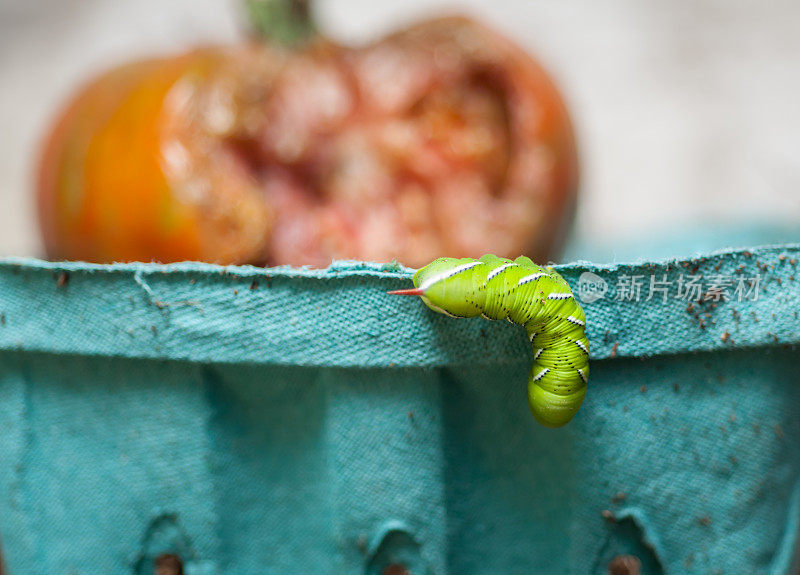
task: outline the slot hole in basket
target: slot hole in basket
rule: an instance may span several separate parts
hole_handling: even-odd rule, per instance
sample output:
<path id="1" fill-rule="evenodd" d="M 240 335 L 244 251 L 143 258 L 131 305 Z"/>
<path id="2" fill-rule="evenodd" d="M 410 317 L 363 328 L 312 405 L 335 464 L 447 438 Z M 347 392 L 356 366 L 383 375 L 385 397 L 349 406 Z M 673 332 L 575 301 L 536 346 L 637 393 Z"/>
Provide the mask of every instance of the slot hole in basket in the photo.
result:
<path id="1" fill-rule="evenodd" d="M 154 560 L 154 575 L 183 575 L 183 565 L 181 560 L 176 554 L 161 554 Z"/>

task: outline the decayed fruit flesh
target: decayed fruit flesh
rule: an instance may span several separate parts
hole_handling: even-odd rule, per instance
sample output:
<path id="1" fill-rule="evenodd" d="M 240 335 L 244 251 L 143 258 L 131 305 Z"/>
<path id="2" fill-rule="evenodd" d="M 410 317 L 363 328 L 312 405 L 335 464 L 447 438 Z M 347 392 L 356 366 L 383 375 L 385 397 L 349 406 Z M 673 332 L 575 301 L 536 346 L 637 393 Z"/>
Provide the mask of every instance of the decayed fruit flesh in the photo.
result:
<path id="1" fill-rule="evenodd" d="M 442 254 L 458 257 L 490 252 L 513 257 L 523 253 L 543 262 L 554 256 L 572 215 L 577 182 L 577 167 L 571 125 L 559 96 L 545 72 L 525 53 L 497 34 L 466 19 L 450 18 L 424 22 L 363 48 L 349 48 L 321 40 L 295 52 L 264 44 L 198 50 L 179 57 L 130 65 L 103 76 L 79 95 L 51 134 L 41 166 L 39 191 L 41 219 L 49 257 L 101 261 L 196 259 L 224 263 L 326 265 L 334 258 L 386 261 L 395 259 L 415 268 Z"/>

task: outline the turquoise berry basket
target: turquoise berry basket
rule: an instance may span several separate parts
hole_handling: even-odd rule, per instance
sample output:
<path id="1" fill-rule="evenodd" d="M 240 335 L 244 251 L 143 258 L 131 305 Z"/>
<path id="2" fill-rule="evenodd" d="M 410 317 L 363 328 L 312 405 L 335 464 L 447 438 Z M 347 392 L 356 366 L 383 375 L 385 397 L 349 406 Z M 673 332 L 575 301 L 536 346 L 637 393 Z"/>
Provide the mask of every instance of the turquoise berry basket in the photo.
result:
<path id="1" fill-rule="evenodd" d="M 398 266 L 340 262 L 325 270 L 142 264 L 108 266 L 9 259 L 0 263 L 0 547 L 8 574 L 99 573 L 151 574 L 158 554 L 179 554 L 187 575 L 234 573 L 386 574 L 389 565 L 402 564 L 411 574 L 605 574 L 614 556 L 636 554 L 645 573 L 794 573 L 800 529 L 800 378 L 797 367 L 800 336 L 800 245 L 783 245 L 712 253 L 691 259 L 602 266 L 579 262 L 557 268 L 584 299 L 593 358 L 587 398 L 573 422 L 560 430 L 539 427 L 528 412 L 524 389 L 531 358 L 523 329 L 499 321 L 455 320 L 429 312 L 417 299 L 386 296 L 385 291 L 409 286 L 410 271 Z M 717 278 L 759 278 L 745 298 L 680 298 L 678 284 L 691 276 L 701 276 L 707 287 Z M 649 293 L 650 281 L 673 291 Z M 640 297 L 627 289 L 639 279 Z"/>

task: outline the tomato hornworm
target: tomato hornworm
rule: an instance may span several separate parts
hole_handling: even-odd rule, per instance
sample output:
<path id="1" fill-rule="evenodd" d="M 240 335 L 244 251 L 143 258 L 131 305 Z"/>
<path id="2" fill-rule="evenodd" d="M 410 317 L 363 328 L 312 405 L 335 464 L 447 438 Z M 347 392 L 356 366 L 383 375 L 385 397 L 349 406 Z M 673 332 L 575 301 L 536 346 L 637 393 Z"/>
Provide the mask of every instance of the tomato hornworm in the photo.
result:
<path id="1" fill-rule="evenodd" d="M 584 399 L 589 372 L 589 342 L 585 334 L 585 315 L 567 283 L 552 267 L 540 267 L 524 255 L 513 260 L 486 255 L 478 259 L 439 258 L 417 271 L 413 276 L 414 288 L 387 292 L 396 295 L 418 295 L 432 311 L 460 318 L 480 316 L 492 320 L 507 320 L 513 323 L 524 325 L 533 349 L 534 360 L 528 380 L 528 401 L 531 412 L 540 424 L 550 427 L 561 427 L 572 419 Z"/>

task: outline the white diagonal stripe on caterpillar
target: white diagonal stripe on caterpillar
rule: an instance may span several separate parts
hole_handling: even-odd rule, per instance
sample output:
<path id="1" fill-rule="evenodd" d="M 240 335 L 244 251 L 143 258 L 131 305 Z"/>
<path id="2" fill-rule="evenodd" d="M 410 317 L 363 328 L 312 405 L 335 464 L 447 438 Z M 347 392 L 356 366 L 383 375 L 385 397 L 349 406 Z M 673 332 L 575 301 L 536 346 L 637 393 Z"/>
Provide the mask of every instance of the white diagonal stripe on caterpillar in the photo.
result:
<path id="1" fill-rule="evenodd" d="M 550 372 L 550 368 L 545 368 L 541 371 L 535 376 L 531 380 L 535 382 L 541 380 L 546 374 Z"/>
<path id="2" fill-rule="evenodd" d="M 548 276 L 548 274 L 543 272 L 539 272 L 526 276 L 522 278 L 518 281 L 518 287 L 525 284 L 536 280 L 542 277 Z"/>
<path id="3" fill-rule="evenodd" d="M 577 371 L 584 383 L 586 383 L 588 382 L 588 378 L 587 377 L 584 373 L 583 369 L 578 369 L 575 371 Z"/>
<path id="4" fill-rule="evenodd" d="M 547 295 L 546 299 L 551 300 L 564 300 L 572 298 L 574 294 L 567 292 L 563 292 L 561 293 L 552 293 Z"/>
<path id="5" fill-rule="evenodd" d="M 579 326 L 585 326 L 585 322 L 582 321 L 578 319 L 573 316 L 570 316 L 566 318 L 569 322 Z"/>
<path id="6" fill-rule="evenodd" d="M 545 349 L 546 348 L 539 348 L 534 355 L 534 361 L 538 360 L 538 359 Z"/>
<path id="7" fill-rule="evenodd" d="M 502 265 L 490 271 L 486 279 L 487 283 L 489 281 L 507 269 L 511 267 L 516 267 L 518 264 L 511 262 Z"/>
<path id="8" fill-rule="evenodd" d="M 534 332 L 529 335 L 529 341 L 531 341 L 532 342 L 534 338 L 539 334 L 535 332 Z"/>
<path id="9" fill-rule="evenodd" d="M 588 355 L 589 353 L 589 351 L 583 343 L 579 340 L 575 340 L 574 343 L 582 350 Z"/>
<path id="10" fill-rule="evenodd" d="M 476 261 L 472 262 L 469 262 L 456 267 L 431 278 L 419 287 L 424 291 L 426 290 L 431 286 L 440 281 L 448 279 L 463 272 L 473 268 L 479 265 L 483 265 L 485 263 L 481 261 Z"/>

